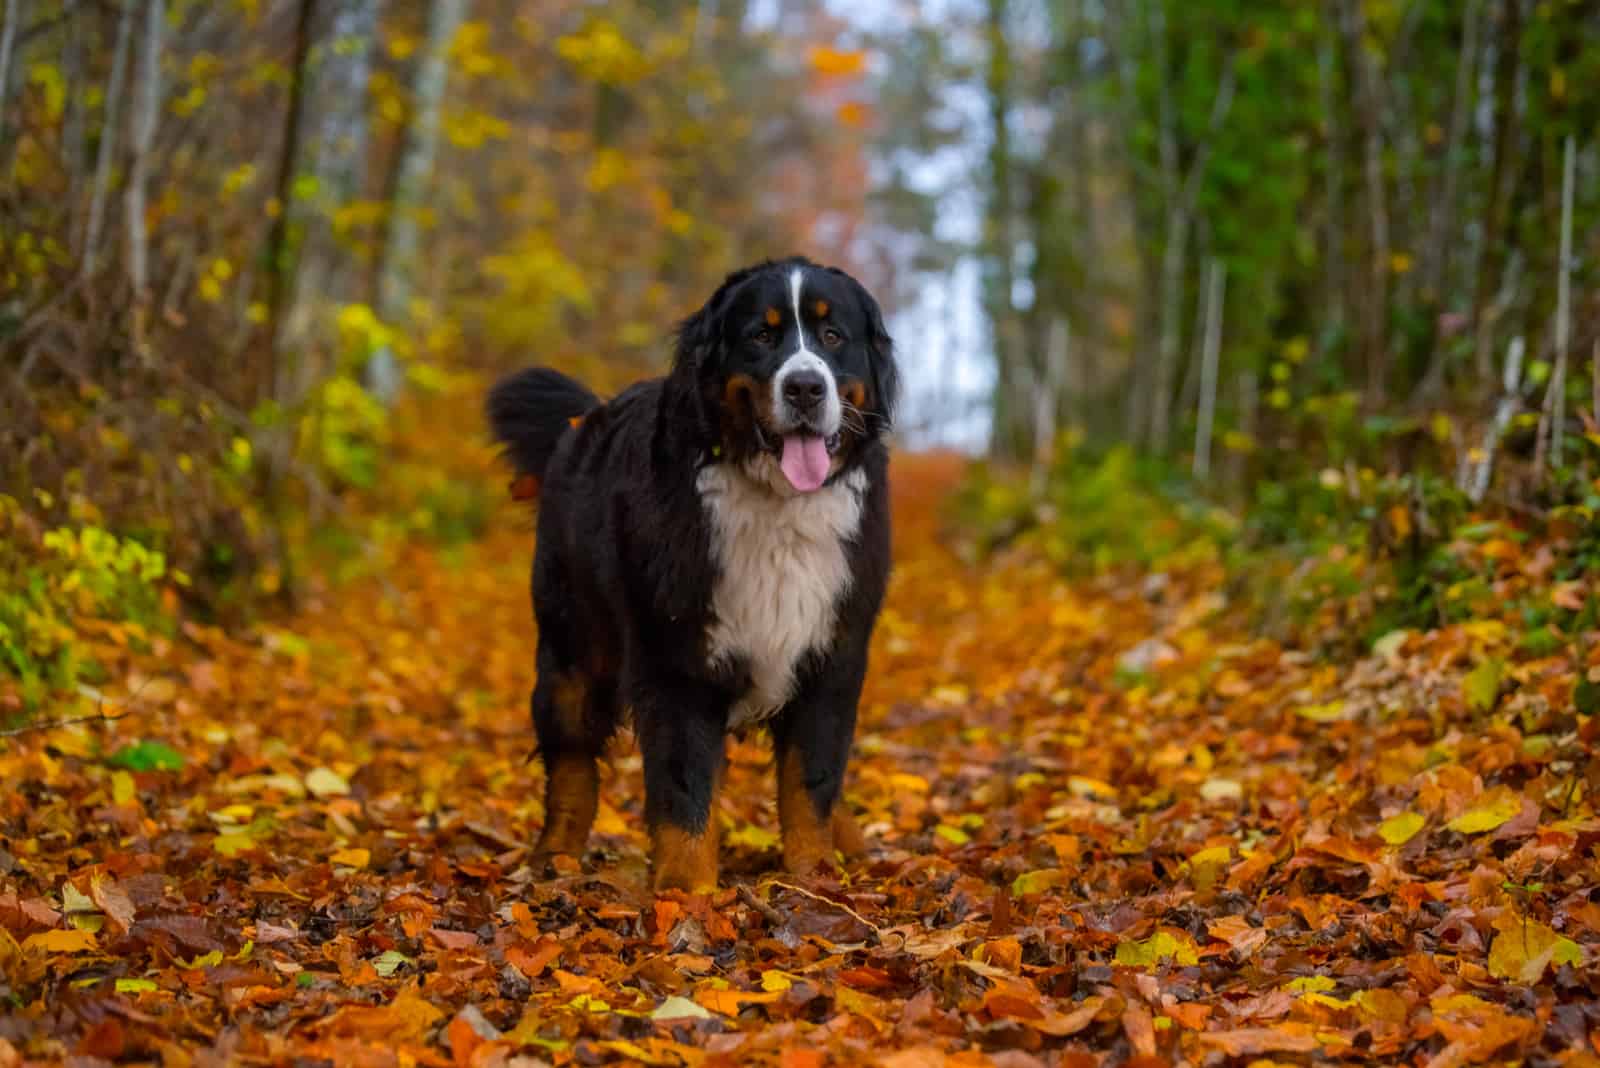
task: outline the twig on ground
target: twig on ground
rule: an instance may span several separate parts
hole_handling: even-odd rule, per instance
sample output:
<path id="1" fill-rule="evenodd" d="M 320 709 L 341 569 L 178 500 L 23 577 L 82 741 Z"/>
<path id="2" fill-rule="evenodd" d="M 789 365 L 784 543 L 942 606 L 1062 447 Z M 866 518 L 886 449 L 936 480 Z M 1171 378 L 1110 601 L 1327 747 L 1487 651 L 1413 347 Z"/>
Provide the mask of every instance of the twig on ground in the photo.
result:
<path id="1" fill-rule="evenodd" d="M 797 893 L 845 912 L 870 929 L 881 938 L 883 934 L 883 929 L 863 916 L 850 905 L 816 893 L 807 889 L 774 878 L 768 885 L 780 887 Z"/>
<path id="2" fill-rule="evenodd" d="M 785 912 L 763 900 L 747 885 L 740 883 L 737 887 L 737 893 L 740 900 L 766 918 L 773 927 L 780 927 L 787 923 L 789 918 Z"/>
<path id="3" fill-rule="evenodd" d="M 94 697 L 96 704 L 96 714 L 62 718 L 31 723 L 0 731 L 0 738 L 6 738 L 78 724 L 96 722 L 114 722 L 131 715 L 132 707 L 144 690 L 157 677 L 153 675 L 146 678 L 135 691 L 125 698 L 122 712 L 115 714 L 105 712 L 106 699 L 103 693 L 80 684 L 77 690 L 82 696 Z"/>

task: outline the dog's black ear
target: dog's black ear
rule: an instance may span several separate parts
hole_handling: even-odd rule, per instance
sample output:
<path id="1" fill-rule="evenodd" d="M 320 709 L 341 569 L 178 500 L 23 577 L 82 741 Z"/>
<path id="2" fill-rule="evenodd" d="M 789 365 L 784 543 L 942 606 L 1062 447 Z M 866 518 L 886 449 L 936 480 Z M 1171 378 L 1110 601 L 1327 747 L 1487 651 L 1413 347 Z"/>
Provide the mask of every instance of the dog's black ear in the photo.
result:
<path id="1" fill-rule="evenodd" d="M 880 306 L 867 289 L 851 275 L 837 268 L 829 269 L 848 282 L 861 306 L 869 325 L 869 363 L 876 402 L 885 421 L 885 426 L 892 425 L 892 420 L 899 398 L 900 384 L 898 367 L 894 356 L 892 339 L 888 333 Z"/>
<path id="2" fill-rule="evenodd" d="M 676 332 L 672 367 L 665 382 L 658 415 L 654 452 L 658 461 L 672 463 L 714 444 L 718 431 L 716 413 L 707 402 L 705 385 L 723 357 L 723 320 L 730 295 L 738 285 L 766 265 L 758 264 L 730 274 L 701 308 L 679 324 Z"/>

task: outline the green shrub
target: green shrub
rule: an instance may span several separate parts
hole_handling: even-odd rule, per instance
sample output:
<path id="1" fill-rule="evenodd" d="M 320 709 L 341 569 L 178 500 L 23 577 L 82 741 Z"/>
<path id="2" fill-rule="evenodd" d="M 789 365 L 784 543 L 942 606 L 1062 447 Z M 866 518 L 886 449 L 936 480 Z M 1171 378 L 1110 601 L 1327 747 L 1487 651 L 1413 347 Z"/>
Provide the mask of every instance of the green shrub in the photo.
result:
<path id="1" fill-rule="evenodd" d="M 82 640 L 81 621 L 94 620 L 127 625 L 132 637 L 169 629 L 171 620 L 162 607 L 161 582 L 169 576 L 164 555 L 130 538 L 122 538 L 99 527 L 56 528 L 34 542 L 20 536 L 21 514 L 13 499 L 0 497 L 0 635 L 0 669 L 14 678 L 24 710 L 34 709 L 52 693 L 67 690 L 96 675 L 98 669 Z M 181 584 L 183 575 L 175 573 L 170 577 Z"/>

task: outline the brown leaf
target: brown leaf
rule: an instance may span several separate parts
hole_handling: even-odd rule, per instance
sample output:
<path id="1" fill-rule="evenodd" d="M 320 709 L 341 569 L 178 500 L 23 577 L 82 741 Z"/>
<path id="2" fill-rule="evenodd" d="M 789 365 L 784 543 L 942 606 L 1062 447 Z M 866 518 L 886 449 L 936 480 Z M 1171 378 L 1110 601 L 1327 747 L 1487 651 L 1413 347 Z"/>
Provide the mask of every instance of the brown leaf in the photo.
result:
<path id="1" fill-rule="evenodd" d="M 1217 1050 L 1231 1056 L 1248 1056 L 1262 1053 L 1283 1052 L 1309 1052 L 1319 1048 L 1315 1037 L 1309 1034 L 1284 1030 L 1277 1028 L 1246 1028 L 1238 1030 L 1202 1032 L 1198 1037 L 1200 1043 L 1207 1048 Z"/>
<path id="2" fill-rule="evenodd" d="M 90 895 L 94 902 L 107 916 L 120 933 L 126 933 L 132 928 L 135 918 L 135 908 L 127 893 L 110 878 L 97 876 L 90 881 Z"/>

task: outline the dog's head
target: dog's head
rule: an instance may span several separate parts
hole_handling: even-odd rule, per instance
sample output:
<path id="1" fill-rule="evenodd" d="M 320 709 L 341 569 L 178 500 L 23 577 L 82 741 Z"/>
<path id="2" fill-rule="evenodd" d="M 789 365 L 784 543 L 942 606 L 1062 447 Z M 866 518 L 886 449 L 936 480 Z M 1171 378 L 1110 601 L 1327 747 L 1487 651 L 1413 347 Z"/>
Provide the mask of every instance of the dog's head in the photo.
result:
<path id="1" fill-rule="evenodd" d="M 796 258 L 748 267 L 729 276 L 708 302 L 680 326 L 674 366 L 667 383 L 661 421 L 663 434 L 693 433 L 695 451 L 738 466 L 781 493 L 813 492 L 856 461 L 889 427 L 899 383 L 891 346 L 879 305 L 861 284 L 845 272 Z"/>

